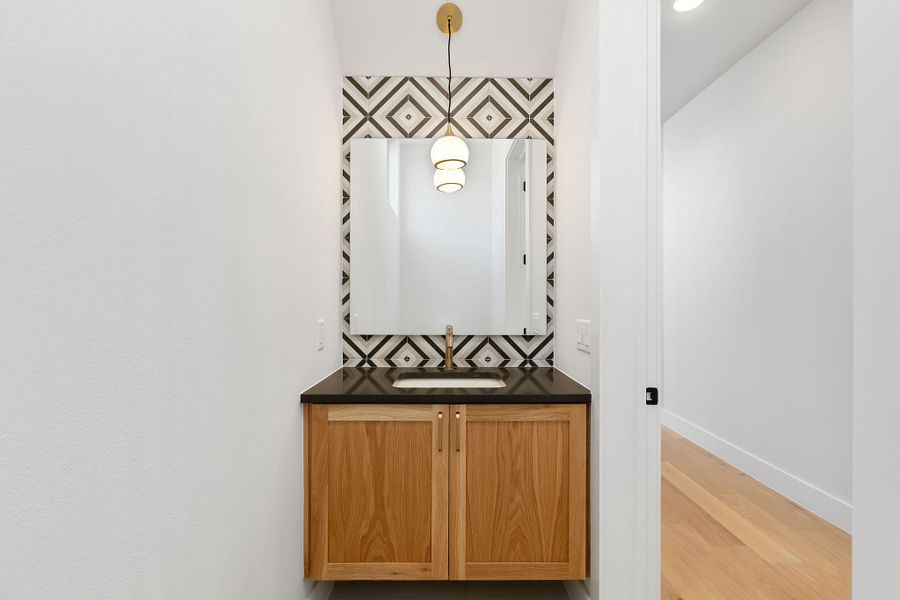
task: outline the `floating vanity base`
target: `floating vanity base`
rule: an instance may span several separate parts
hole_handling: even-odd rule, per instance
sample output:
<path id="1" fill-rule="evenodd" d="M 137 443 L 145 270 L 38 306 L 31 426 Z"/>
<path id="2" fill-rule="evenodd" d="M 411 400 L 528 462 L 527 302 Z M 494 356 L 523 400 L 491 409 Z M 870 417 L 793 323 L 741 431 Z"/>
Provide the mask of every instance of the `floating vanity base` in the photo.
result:
<path id="1" fill-rule="evenodd" d="M 306 455 L 306 528 L 305 577 L 318 580 L 570 580 L 586 577 L 587 535 L 587 403 L 539 403 L 503 402 L 511 396 L 509 375 L 504 389 L 426 389 L 398 390 L 390 384 L 383 388 L 386 399 L 410 392 L 417 402 L 353 403 L 354 394 L 346 395 L 347 402 L 306 403 L 304 407 Z M 454 402 L 420 402 L 417 396 L 423 392 L 468 394 Z"/>

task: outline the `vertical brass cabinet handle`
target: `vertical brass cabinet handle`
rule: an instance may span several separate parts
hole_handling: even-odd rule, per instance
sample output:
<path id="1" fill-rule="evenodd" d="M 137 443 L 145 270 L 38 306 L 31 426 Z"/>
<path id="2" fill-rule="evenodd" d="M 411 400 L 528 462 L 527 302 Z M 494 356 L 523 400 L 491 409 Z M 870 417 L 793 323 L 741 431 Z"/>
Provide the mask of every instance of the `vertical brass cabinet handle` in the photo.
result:
<path id="1" fill-rule="evenodd" d="M 443 443 L 442 444 L 443 437 L 443 412 L 439 410 L 438 415 L 439 426 L 438 429 L 438 451 L 442 453 L 442 449 Z"/>
<path id="2" fill-rule="evenodd" d="M 456 432 L 456 451 L 459 452 L 460 450 L 460 427 L 461 429 L 460 420 L 460 413 L 458 410 L 455 414 L 457 423 Z"/>

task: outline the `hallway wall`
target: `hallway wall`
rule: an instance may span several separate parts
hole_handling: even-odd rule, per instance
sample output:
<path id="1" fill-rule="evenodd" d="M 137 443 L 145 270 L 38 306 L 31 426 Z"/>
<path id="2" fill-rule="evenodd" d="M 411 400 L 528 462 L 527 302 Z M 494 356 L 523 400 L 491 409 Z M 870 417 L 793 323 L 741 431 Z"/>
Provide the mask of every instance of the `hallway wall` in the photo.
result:
<path id="1" fill-rule="evenodd" d="M 815 0 L 673 117 L 664 126 L 664 399 L 665 424 L 844 529 L 850 528 L 851 470 L 851 68 L 851 17 L 849 0 Z"/>

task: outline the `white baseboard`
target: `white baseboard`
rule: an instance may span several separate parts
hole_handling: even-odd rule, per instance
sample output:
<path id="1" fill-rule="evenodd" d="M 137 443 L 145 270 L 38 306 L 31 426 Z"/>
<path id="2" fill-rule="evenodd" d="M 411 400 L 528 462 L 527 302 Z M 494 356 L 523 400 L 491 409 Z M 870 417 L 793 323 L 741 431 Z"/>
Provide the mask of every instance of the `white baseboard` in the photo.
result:
<path id="1" fill-rule="evenodd" d="M 662 413 L 662 424 L 682 436 L 815 514 L 845 531 L 850 532 L 852 520 L 852 506 L 848 503 L 721 438 L 710 432 L 664 409 Z"/>
<path id="2" fill-rule="evenodd" d="M 318 581 L 312 588 L 308 596 L 308 600 L 328 600 L 334 586 L 334 581 Z"/>
<path id="3" fill-rule="evenodd" d="M 563 581 L 569 600 L 590 600 L 590 595 L 586 583 L 583 581 L 574 580 L 572 581 Z"/>

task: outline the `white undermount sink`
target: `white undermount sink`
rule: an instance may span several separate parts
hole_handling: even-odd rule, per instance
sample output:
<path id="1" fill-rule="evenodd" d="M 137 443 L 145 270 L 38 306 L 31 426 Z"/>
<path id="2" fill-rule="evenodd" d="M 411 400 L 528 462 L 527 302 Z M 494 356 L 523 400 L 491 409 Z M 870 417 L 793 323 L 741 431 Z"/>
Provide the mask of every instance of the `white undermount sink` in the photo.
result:
<path id="1" fill-rule="evenodd" d="M 503 380 L 495 376 L 474 374 L 465 376 L 443 375 L 437 374 L 426 376 L 410 376 L 406 374 L 397 378 L 392 385 L 396 388 L 502 388 L 506 385 Z"/>

